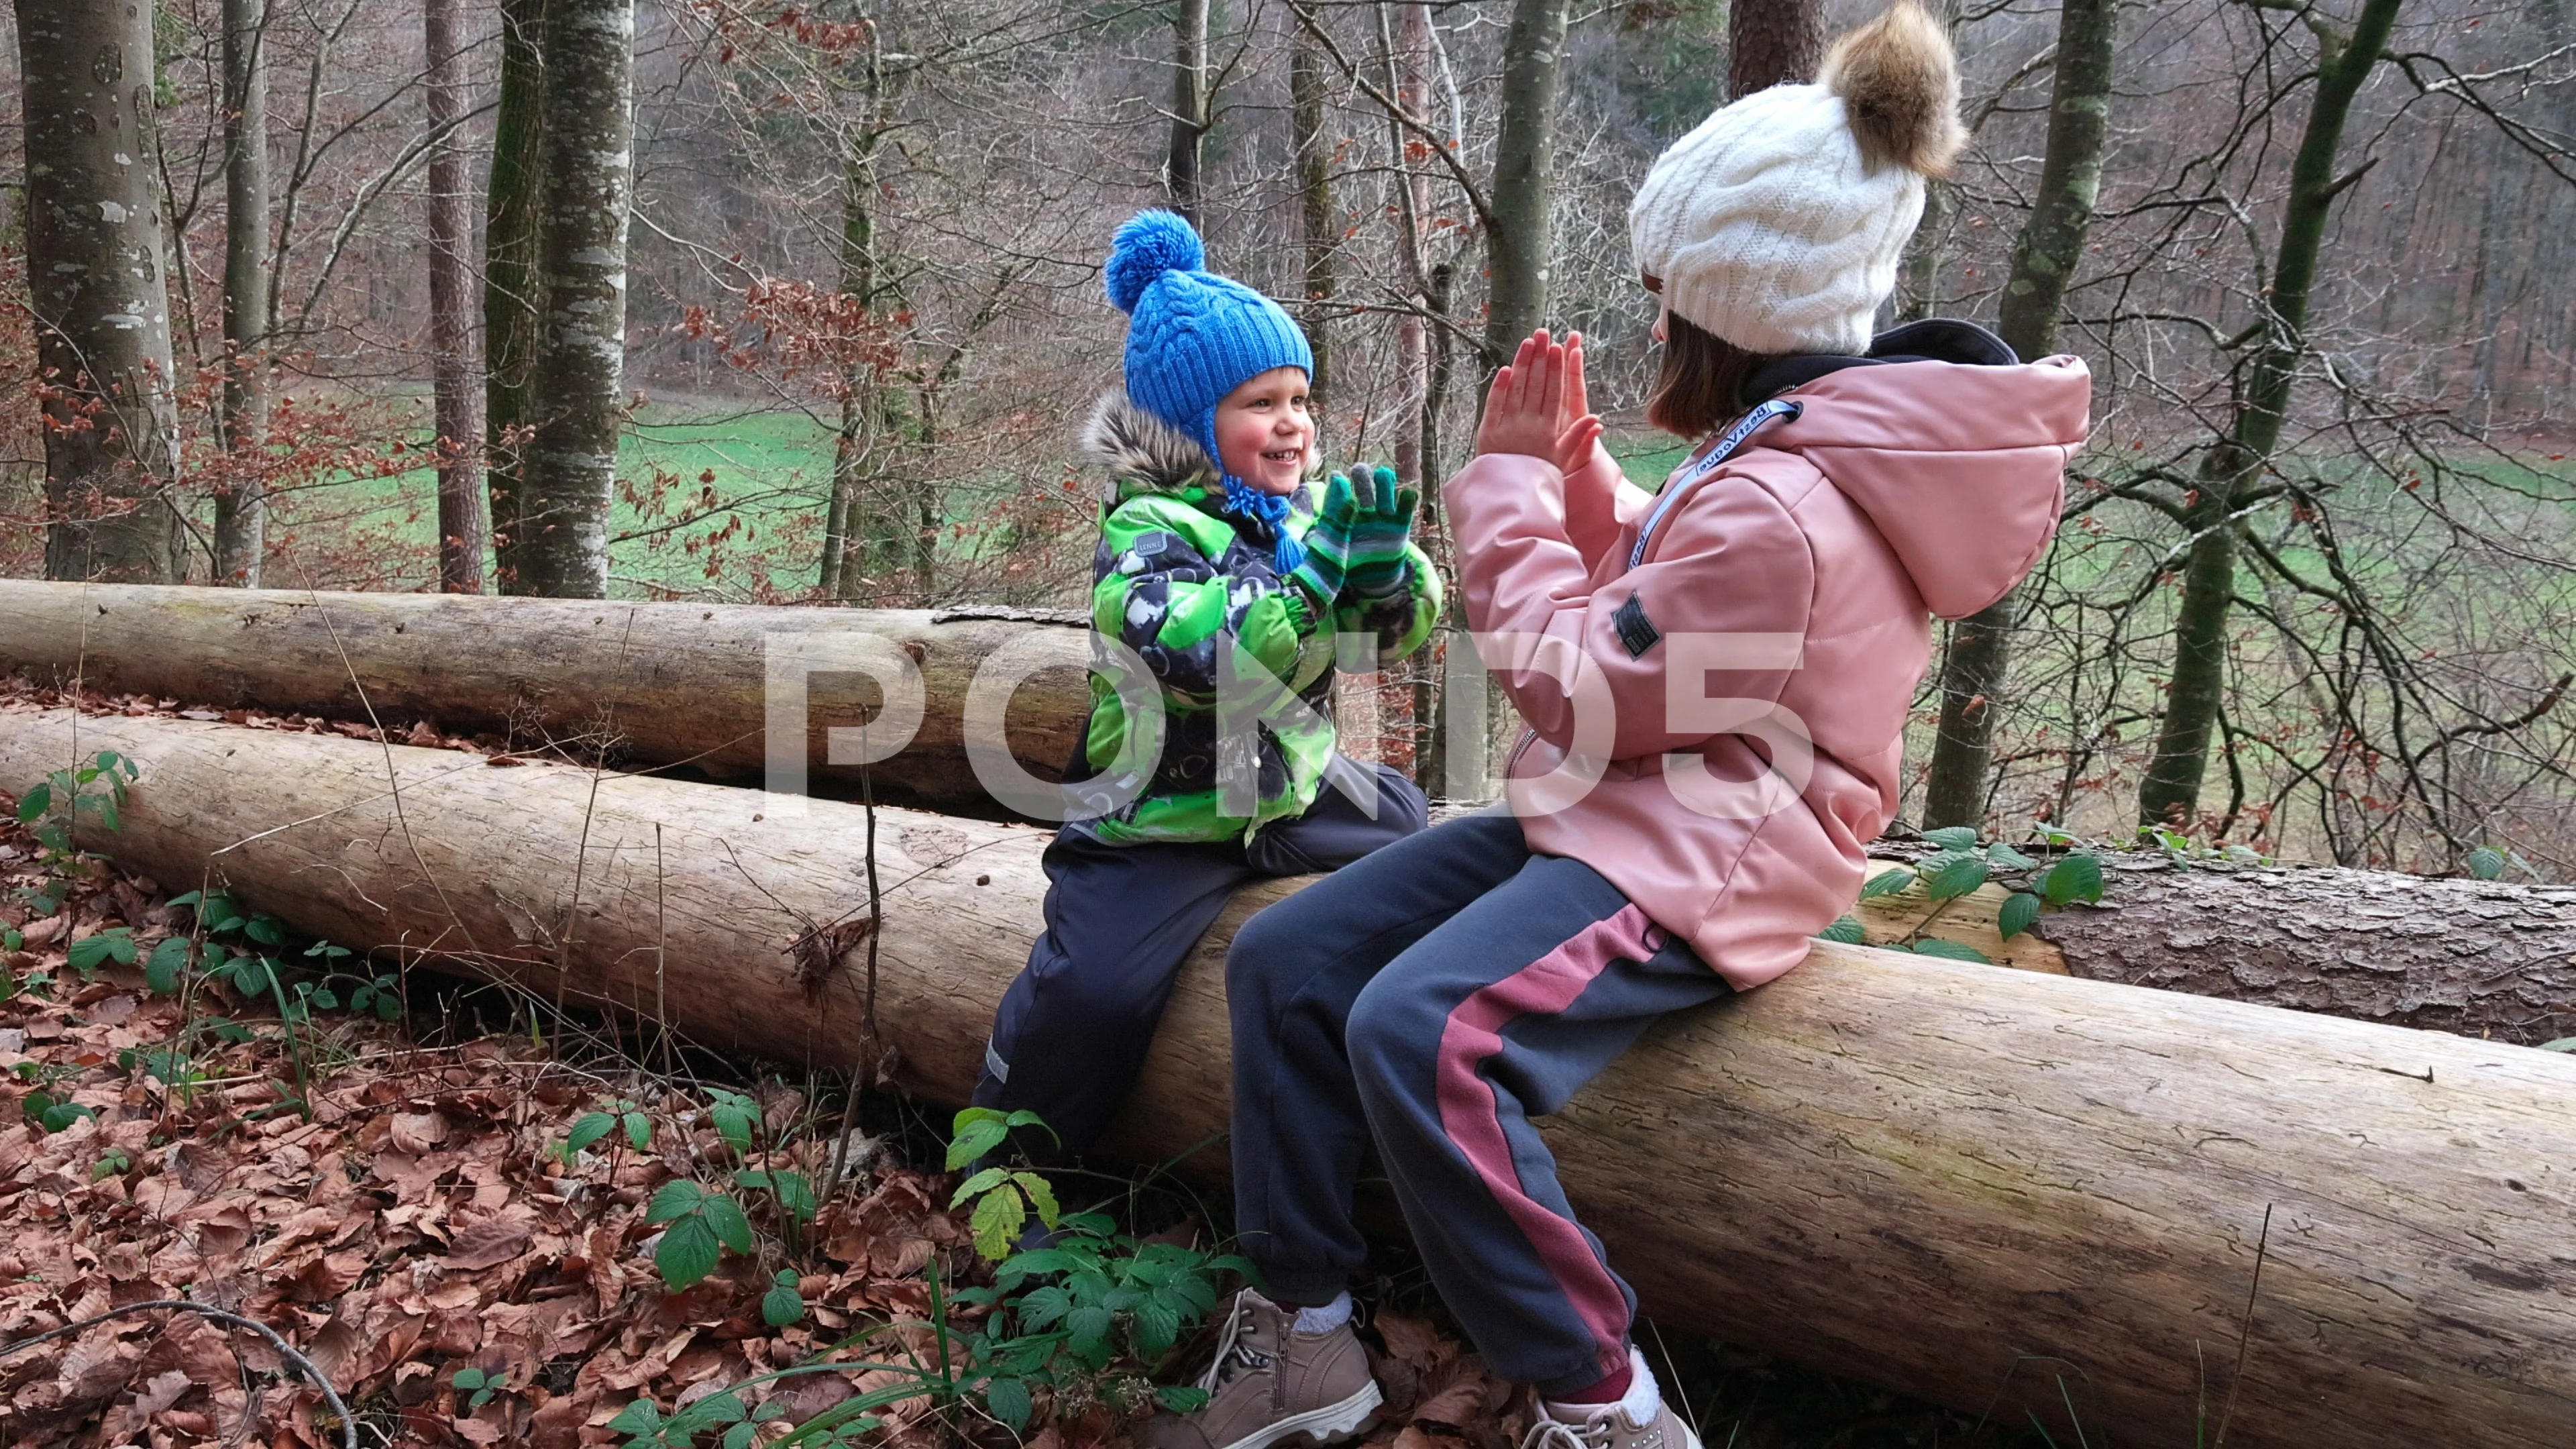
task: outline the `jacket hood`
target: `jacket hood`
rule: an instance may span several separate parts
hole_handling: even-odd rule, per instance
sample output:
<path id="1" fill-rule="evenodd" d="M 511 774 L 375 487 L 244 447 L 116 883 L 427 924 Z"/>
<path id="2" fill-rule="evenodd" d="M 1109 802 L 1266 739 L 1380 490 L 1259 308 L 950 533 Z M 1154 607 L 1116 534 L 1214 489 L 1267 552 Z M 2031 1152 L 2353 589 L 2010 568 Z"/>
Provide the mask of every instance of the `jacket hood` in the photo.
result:
<path id="1" fill-rule="evenodd" d="M 1794 385 L 1802 413 L 1755 436 L 1756 445 L 1800 454 L 1861 509 L 1892 548 L 1932 613 L 1947 619 L 1963 618 L 1995 603 L 2036 564 L 2059 524 L 2066 466 L 2088 432 L 2090 377 L 2082 360 L 2063 355 L 2028 364 L 1896 359 L 1879 347 L 1865 365 L 1845 365 Z"/>
<path id="2" fill-rule="evenodd" d="M 1218 469 L 1197 440 L 1138 406 L 1123 389 L 1111 389 L 1098 401 L 1079 438 L 1084 451 L 1109 470 L 1113 478 L 1156 492 L 1176 493 L 1193 486 L 1214 490 L 1222 483 Z"/>

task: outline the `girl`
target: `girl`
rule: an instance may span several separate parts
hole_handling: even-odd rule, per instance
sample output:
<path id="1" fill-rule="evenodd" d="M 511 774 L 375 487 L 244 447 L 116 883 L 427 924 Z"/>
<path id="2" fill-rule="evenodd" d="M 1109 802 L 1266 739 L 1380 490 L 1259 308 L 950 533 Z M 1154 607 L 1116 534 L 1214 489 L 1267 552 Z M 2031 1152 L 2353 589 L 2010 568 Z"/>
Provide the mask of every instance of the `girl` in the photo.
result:
<path id="1" fill-rule="evenodd" d="M 1378 1398 L 1350 1326 L 1346 1278 L 1363 1257 L 1350 1206 L 1363 1151 L 1373 1143 L 1436 1287 L 1495 1371 L 1540 1391 L 1533 1445 L 1570 1449 L 1698 1449 L 1629 1341 L 1635 1296 L 1579 1222 L 1531 1117 L 1555 1110 L 1658 1018 L 1788 972 L 1861 886 L 1865 849 L 1898 805 L 1903 727 L 1930 650 L 1927 613 L 1960 618 L 1996 600 L 2032 565 L 2054 533 L 2066 459 L 2085 434 L 2089 378 L 2074 358 L 2019 364 L 1999 341 L 1966 323 L 1928 322 L 1870 338 L 1931 176 L 1961 145 L 1954 60 L 1942 28 L 1903 1 L 1830 52 L 1820 84 L 1776 87 L 1720 110 L 1656 161 L 1632 206 L 1632 245 L 1644 284 L 1663 298 L 1661 375 L 1648 416 L 1702 445 L 1653 497 L 1623 481 L 1584 398 L 1580 340 L 1534 335 L 1494 380 L 1474 460 L 1446 486 L 1468 615 L 1529 730 L 1507 769 L 1509 806 L 1430 829 L 1260 914 L 1236 937 L 1228 964 L 1236 1079 L 1232 1138 L 1239 1230 L 1268 1287 L 1239 1297 L 1200 1411 L 1155 1421 L 1160 1449 L 1258 1449 L 1295 1433 L 1328 1440 L 1363 1428 Z"/>
<path id="2" fill-rule="evenodd" d="M 1319 511 L 1306 490 L 1317 436 L 1306 398 L 1313 359 L 1307 340 L 1279 306 L 1239 283 L 1204 272 L 1201 239 L 1179 215 L 1148 210 L 1119 230 L 1106 269 L 1109 299 L 1132 318 L 1124 356 L 1125 386 L 1096 409 L 1085 440 L 1116 479 L 1095 556 L 1094 629 L 1142 658 L 1159 710 L 1121 698 L 1114 664 L 1096 667 L 1086 747 L 1073 772 L 1094 797 L 1093 813 L 1064 827 L 1046 854 L 1045 931 L 998 1009 L 974 1103 L 1040 1114 L 1053 1136 L 1028 1146 L 1079 1154 L 1103 1131 L 1133 1085 L 1181 962 L 1236 886 L 1256 876 L 1331 871 L 1425 825 L 1426 802 L 1409 780 L 1382 765 L 1370 773 L 1337 753 L 1330 711 L 1337 634 L 1365 636 L 1377 661 L 1393 662 L 1423 643 L 1442 604 L 1436 573 L 1407 535 L 1419 498 L 1382 469 L 1359 488 L 1335 476 Z"/>

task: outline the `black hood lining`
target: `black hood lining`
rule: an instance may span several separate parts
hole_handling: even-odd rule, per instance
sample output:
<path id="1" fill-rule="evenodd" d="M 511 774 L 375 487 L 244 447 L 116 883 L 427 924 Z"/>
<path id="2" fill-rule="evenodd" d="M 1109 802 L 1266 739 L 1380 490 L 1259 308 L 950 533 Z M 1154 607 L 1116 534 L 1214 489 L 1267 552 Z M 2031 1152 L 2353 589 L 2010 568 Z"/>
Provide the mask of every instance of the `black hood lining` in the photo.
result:
<path id="1" fill-rule="evenodd" d="M 1994 333 L 1969 321 L 1935 318 L 1908 323 L 1878 334 L 1865 355 L 1801 354 L 1774 359 L 1749 372 L 1740 390 L 1739 404 L 1748 407 L 1845 368 L 1930 361 L 1979 366 L 2015 366 L 2021 361 L 2013 349 Z"/>

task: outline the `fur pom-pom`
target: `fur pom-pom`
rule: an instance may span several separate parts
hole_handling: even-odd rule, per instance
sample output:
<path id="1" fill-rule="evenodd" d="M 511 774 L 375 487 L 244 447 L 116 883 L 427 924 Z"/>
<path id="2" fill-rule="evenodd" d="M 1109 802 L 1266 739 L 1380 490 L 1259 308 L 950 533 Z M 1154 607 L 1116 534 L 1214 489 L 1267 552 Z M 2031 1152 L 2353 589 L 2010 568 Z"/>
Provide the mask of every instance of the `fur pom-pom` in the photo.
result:
<path id="1" fill-rule="evenodd" d="M 1945 175 L 1968 138 L 1959 117 L 1960 85 L 1953 46 L 1944 28 L 1912 0 L 1898 0 L 1876 20 L 1837 39 L 1825 58 L 1820 81 L 1830 92 L 1844 100 L 1864 159 L 1872 168 L 1893 164 L 1930 178 Z"/>
<path id="2" fill-rule="evenodd" d="M 1132 313 L 1147 286 L 1167 272 L 1202 270 L 1205 258 L 1202 241 L 1186 219 L 1168 210 L 1150 209 L 1139 213 L 1117 230 L 1104 272 L 1108 298 L 1122 313 Z"/>

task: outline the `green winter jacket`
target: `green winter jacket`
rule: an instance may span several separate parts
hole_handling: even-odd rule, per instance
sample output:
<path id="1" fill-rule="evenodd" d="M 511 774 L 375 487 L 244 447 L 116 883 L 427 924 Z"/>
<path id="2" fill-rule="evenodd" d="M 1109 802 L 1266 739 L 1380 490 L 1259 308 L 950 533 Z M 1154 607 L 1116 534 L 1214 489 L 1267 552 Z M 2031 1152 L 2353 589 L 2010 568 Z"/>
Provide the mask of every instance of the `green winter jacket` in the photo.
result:
<path id="1" fill-rule="evenodd" d="M 1084 753 L 1094 790 L 1132 785 L 1151 736 L 1116 687 L 1127 671 L 1099 636 L 1119 641 L 1143 660 L 1164 708 L 1160 755 L 1141 793 L 1076 825 L 1108 844 L 1245 840 L 1269 821 L 1300 816 L 1313 804 L 1337 743 L 1331 715 L 1336 632 L 1373 634 L 1380 666 L 1402 659 L 1425 642 L 1441 610 L 1442 586 L 1426 554 L 1408 543 L 1405 581 L 1383 598 L 1345 594 L 1328 610 L 1316 610 L 1304 589 L 1277 577 L 1269 525 L 1220 512 L 1225 492 L 1201 446 L 1114 391 L 1097 407 L 1082 441 L 1115 480 L 1095 556 L 1093 706 Z M 1266 707 L 1258 730 L 1257 806 L 1250 817 L 1226 813 L 1217 765 L 1219 639 L 1235 639 L 1239 665 L 1263 670 L 1316 718 Z M 1314 521 L 1314 489 L 1301 486 L 1286 527 L 1301 539 Z"/>

